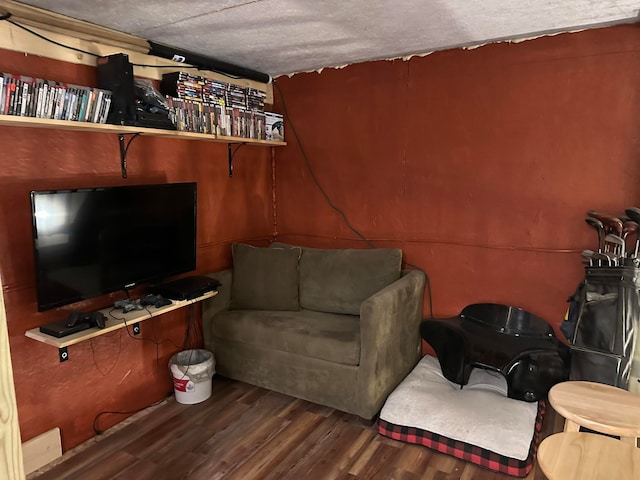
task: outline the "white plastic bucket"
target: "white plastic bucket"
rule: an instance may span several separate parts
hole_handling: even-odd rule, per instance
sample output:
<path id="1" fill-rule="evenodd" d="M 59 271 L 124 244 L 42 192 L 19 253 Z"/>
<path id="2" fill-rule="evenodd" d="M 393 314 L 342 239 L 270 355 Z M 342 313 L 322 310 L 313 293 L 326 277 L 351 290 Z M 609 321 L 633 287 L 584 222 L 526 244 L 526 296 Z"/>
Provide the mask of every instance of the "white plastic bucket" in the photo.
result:
<path id="1" fill-rule="evenodd" d="M 193 349 L 179 352 L 170 359 L 169 366 L 174 386 L 174 390 L 176 401 L 182 404 L 194 404 L 202 402 L 210 398 L 212 391 L 212 378 L 215 373 L 215 361 L 212 353 L 206 350 Z"/>

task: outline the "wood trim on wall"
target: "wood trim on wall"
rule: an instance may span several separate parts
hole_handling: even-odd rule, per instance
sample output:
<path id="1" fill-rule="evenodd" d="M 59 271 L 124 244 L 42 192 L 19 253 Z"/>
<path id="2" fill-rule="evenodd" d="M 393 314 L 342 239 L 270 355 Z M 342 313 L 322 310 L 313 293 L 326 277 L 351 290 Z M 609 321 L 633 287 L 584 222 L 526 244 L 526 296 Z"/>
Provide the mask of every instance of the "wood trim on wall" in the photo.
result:
<path id="1" fill-rule="evenodd" d="M 1 276 L 0 278 L 0 478 L 20 480 L 24 478 L 24 470 L 16 400 L 12 366 L 9 344 L 6 314 Z"/>

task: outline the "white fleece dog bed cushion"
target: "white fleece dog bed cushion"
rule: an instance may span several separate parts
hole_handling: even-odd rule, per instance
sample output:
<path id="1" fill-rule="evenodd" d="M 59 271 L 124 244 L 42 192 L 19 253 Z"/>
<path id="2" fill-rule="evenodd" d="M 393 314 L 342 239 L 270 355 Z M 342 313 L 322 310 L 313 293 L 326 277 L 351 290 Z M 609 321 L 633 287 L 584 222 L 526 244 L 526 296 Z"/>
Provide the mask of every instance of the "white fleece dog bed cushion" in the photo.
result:
<path id="1" fill-rule="evenodd" d="M 437 434 L 491 451 L 503 456 L 524 461 L 529 455 L 536 422 L 538 404 L 511 399 L 506 396 L 507 380 L 499 373 L 477 368 L 472 371 L 468 385 L 461 389 L 459 385 L 450 382 L 443 376 L 438 360 L 428 355 L 423 357 L 414 369 L 389 396 L 380 414 L 380 419 L 393 424 L 416 428 Z"/>

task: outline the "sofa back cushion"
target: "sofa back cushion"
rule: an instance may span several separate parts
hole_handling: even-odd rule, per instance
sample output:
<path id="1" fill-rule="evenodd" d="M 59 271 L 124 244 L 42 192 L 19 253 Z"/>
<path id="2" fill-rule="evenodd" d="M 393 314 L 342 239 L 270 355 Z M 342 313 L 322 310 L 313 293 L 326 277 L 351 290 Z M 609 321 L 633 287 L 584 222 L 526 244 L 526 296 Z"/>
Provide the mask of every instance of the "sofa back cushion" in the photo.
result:
<path id="1" fill-rule="evenodd" d="M 243 244 L 232 244 L 233 264 L 233 277 L 231 289 L 231 309 L 278 310 L 299 310 L 298 281 L 298 266 L 301 253 L 301 247 L 277 248 L 261 248 Z"/>
<path id="2" fill-rule="evenodd" d="M 356 315 L 360 315 L 360 305 L 367 298 L 400 278 L 401 274 L 402 250 L 395 248 L 363 249 L 319 249 L 303 247 L 299 270 L 299 295 L 301 308 L 315 311 Z M 271 247 L 282 248 L 288 245 L 277 243 Z"/>

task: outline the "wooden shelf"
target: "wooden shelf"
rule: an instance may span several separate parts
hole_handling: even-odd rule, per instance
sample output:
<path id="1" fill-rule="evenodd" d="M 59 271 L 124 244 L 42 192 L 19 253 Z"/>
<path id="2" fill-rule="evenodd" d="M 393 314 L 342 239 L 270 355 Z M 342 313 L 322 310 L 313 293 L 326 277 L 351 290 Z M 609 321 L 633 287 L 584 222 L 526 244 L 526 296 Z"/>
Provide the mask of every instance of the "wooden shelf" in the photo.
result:
<path id="1" fill-rule="evenodd" d="M 119 134 L 136 134 L 148 136 L 163 137 L 176 139 L 193 140 L 226 143 L 238 143 L 250 145 L 271 146 L 285 146 L 286 142 L 278 141 L 253 139 L 240 137 L 220 136 L 181 131 L 107 124 L 100 124 L 85 122 L 47 119 L 6 115 L 0 115 L 0 126 L 8 126 L 34 128 L 57 129 L 63 130 Z"/>
<path id="2" fill-rule="evenodd" d="M 171 311 L 188 306 L 217 295 L 218 291 L 213 291 L 196 298 L 190 300 L 172 301 L 172 304 L 158 308 L 151 306 L 144 310 L 136 310 L 126 313 L 112 307 L 99 310 L 106 316 L 105 328 L 101 329 L 96 327 L 59 338 L 42 333 L 38 327 L 25 332 L 25 336 L 32 339 L 61 349 L 105 334 L 126 327 L 130 327 L 135 324 Z"/>

